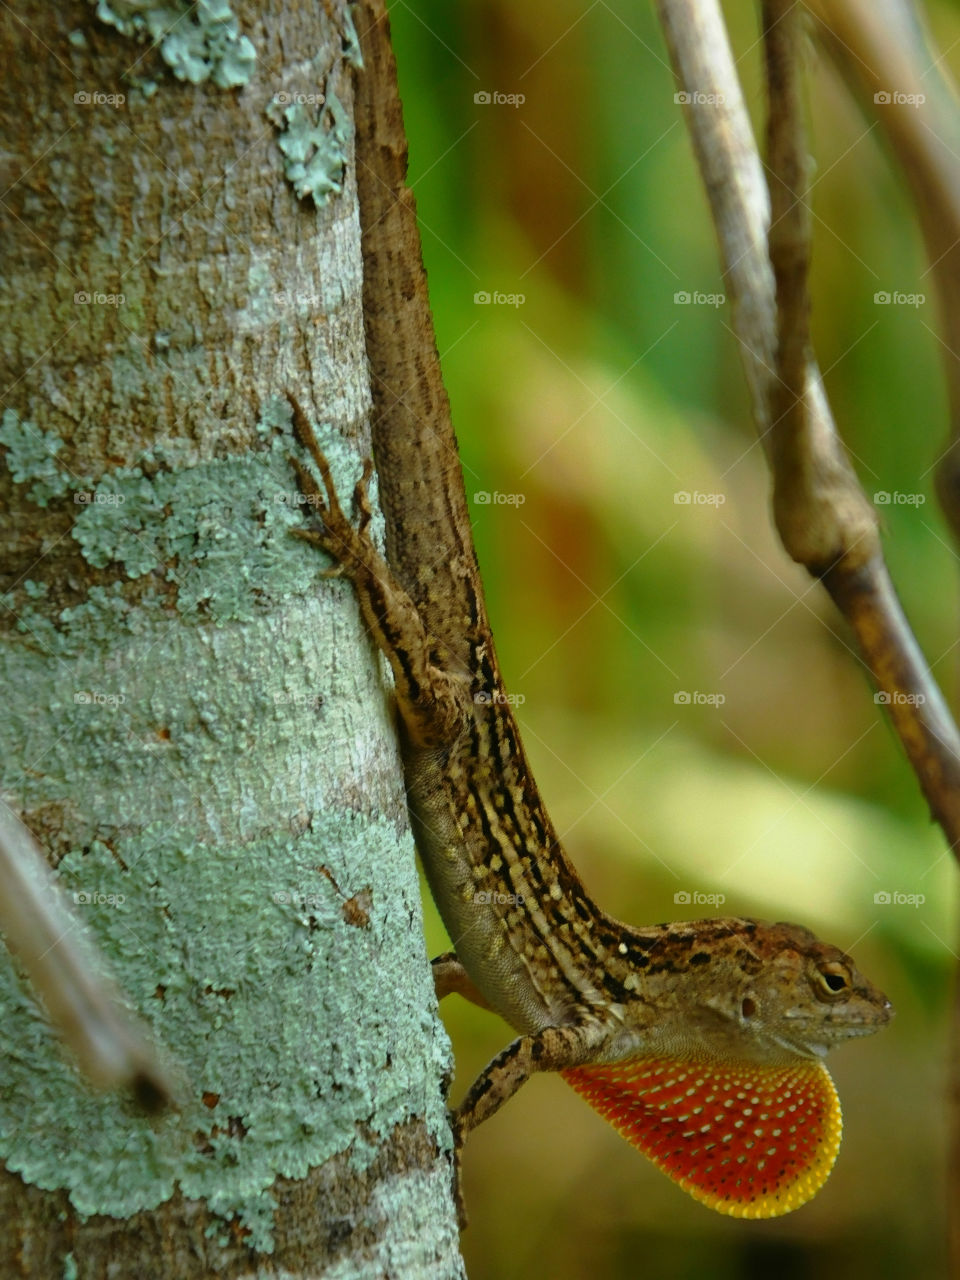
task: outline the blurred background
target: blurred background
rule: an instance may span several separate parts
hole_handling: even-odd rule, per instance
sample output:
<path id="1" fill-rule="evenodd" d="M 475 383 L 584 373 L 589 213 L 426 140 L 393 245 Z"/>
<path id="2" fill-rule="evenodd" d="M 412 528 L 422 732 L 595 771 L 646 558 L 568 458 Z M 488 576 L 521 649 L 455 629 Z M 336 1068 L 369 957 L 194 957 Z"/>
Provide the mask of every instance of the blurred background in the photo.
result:
<path id="1" fill-rule="evenodd" d="M 845 1139 L 829 1186 L 801 1212 L 765 1223 L 741 1223 L 710 1212 L 676 1189 L 555 1077 L 535 1079 L 468 1143 L 464 1170 L 471 1223 L 463 1245 L 471 1278 L 552 1277 L 873 1277 L 944 1276 L 947 1013 L 956 962 L 956 871 L 832 606 L 778 545 L 768 513 L 768 488 L 722 290 L 713 233 L 652 6 L 616 1 L 396 0 L 391 14 L 432 300 L 495 635 L 535 774 L 558 829 L 592 893 L 605 909 L 636 924 L 727 913 L 799 921 L 846 950 L 895 1003 L 898 1018 L 881 1036 L 840 1049 L 831 1062 L 845 1112 Z M 953 706 L 957 701 L 957 558 L 933 496 L 932 469 L 947 435 L 935 298 L 905 186 L 874 125 L 853 103 L 831 66 L 812 49 L 809 97 L 814 174 L 813 336 L 835 413 L 865 489 L 879 504 L 889 565 L 923 649 Z M 504 1024 L 452 997 L 442 1010 L 457 1053 L 456 1099 L 510 1035 Z M 728 4 L 728 20 L 755 126 L 764 116 L 755 7 Z M 928 3 L 926 10 L 946 70 L 960 71 L 960 12 L 954 3 Z M 428 905 L 428 942 L 433 954 L 447 948 L 443 927 Z M 875 293 L 924 294 L 916 305 L 878 305 Z"/>

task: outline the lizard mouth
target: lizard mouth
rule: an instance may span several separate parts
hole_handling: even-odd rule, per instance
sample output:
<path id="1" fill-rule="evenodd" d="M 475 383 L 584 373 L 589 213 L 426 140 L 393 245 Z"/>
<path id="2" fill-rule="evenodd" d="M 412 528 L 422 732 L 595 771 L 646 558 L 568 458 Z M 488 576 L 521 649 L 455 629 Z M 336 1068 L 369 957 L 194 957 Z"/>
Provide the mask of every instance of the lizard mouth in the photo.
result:
<path id="1" fill-rule="evenodd" d="M 848 1040 L 875 1034 L 893 1015 L 889 1001 L 883 1012 L 884 1016 L 871 1021 L 840 1021 L 819 1023 L 814 1034 L 812 1027 L 810 1035 L 805 1035 L 799 1026 L 795 1035 L 768 1033 L 771 1041 L 792 1053 L 808 1058 L 821 1059 L 835 1046 Z M 803 1016 L 795 1013 L 794 1018 L 799 1019 Z"/>

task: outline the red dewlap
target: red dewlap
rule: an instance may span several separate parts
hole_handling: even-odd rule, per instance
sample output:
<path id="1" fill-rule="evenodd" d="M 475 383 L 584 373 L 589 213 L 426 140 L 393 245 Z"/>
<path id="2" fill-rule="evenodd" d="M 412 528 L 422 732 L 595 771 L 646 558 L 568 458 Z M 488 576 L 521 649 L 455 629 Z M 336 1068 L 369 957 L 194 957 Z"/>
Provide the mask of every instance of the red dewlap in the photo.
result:
<path id="1" fill-rule="evenodd" d="M 561 1072 L 565 1079 L 625 1137 L 690 1194 L 716 1211 L 747 1218 L 773 1217 L 792 1211 L 814 1196 L 829 1175 L 839 1147 L 842 1128 L 839 1104 L 830 1075 L 820 1061 L 779 1067 L 689 1059 L 643 1057 L 612 1065 L 574 1068 Z"/>

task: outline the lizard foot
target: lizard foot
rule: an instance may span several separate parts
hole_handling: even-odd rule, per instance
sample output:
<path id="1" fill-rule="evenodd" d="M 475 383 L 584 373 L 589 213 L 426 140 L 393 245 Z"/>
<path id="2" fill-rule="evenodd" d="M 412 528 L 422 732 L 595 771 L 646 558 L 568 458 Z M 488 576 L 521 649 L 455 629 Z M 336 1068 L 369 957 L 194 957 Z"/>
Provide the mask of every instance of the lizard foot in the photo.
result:
<path id="1" fill-rule="evenodd" d="M 357 524 L 352 523 L 341 507 L 327 460 L 316 439 L 312 426 L 298 401 L 288 392 L 288 397 L 293 413 L 293 426 L 298 439 L 310 455 L 319 472 L 323 487 L 319 486 L 310 471 L 293 455 L 289 460 L 296 473 L 301 491 L 319 518 L 319 526 L 291 529 L 293 535 L 321 548 L 337 562 L 332 568 L 325 571 L 325 576 L 355 576 L 359 569 L 372 567 L 371 561 L 377 555 L 367 533 L 372 514 L 369 499 L 368 490 L 373 471 L 372 459 L 365 460 L 362 474 L 354 489 L 353 500 L 357 515 Z"/>

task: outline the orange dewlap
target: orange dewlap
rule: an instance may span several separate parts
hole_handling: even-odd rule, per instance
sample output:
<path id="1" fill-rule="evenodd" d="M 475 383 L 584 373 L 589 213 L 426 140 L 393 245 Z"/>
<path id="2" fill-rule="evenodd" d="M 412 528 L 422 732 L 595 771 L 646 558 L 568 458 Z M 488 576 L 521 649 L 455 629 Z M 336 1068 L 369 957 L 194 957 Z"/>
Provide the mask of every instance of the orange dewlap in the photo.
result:
<path id="1" fill-rule="evenodd" d="M 610 1065 L 565 1069 L 561 1075 L 626 1138 L 693 1197 L 718 1212 L 745 1218 L 767 1218 L 789 1213 L 813 1197 L 827 1179 L 839 1150 L 842 1128 L 839 1100 L 827 1069 L 820 1061 L 780 1067 L 690 1059 L 641 1057 Z"/>

